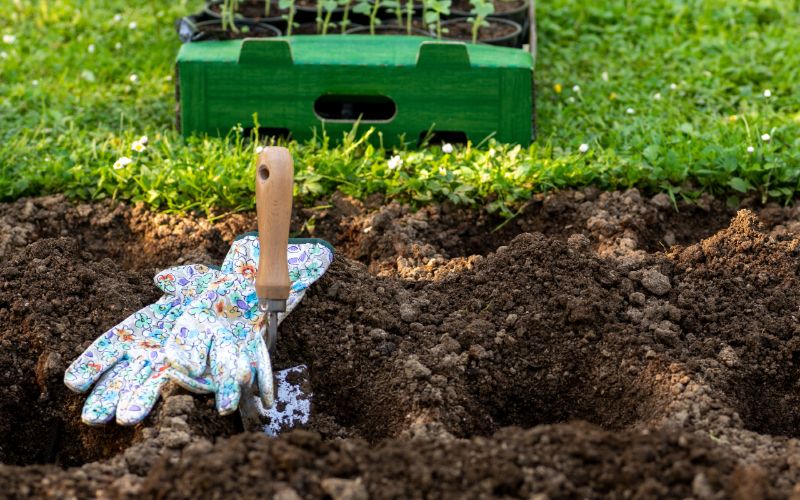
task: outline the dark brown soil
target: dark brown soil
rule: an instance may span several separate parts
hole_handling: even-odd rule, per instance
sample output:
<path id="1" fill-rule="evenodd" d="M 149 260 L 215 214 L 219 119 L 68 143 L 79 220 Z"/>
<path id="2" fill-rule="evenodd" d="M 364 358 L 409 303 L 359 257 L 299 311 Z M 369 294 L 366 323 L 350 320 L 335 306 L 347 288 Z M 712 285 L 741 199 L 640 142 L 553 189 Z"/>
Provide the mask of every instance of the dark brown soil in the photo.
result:
<path id="1" fill-rule="evenodd" d="M 487 18 L 488 25 L 480 27 L 478 31 L 478 40 L 484 42 L 490 42 L 500 40 L 512 36 L 516 36 L 519 32 L 519 27 L 514 25 Z M 445 36 L 450 39 L 472 41 L 472 23 L 467 21 L 445 22 L 447 32 Z"/>
<path id="2" fill-rule="evenodd" d="M 198 24 L 199 40 L 207 41 L 210 40 L 229 40 L 242 39 L 251 37 L 262 38 L 279 36 L 280 32 L 276 32 L 264 26 L 256 24 L 237 24 L 238 31 L 234 31 L 229 29 L 223 29 L 221 21 L 211 21 Z"/>
<path id="3" fill-rule="evenodd" d="M 292 35 L 308 34 L 318 34 L 318 26 L 316 22 L 312 22 L 308 23 L 304 23 L 298 26 L 294 26 L 292 30 Z M 329 27 L 329 31 L 332 35 L 337 31 L 335 26 Z"/>
<path id="4" fill-rule="evenodd" d="M 211 400 L 172 388 L 147 421 L 133 429 L 87 427 L 79 422 L 83 396 L 70 393 L 61 380 L 65 367 L 99 333 L 158 296 L 150 281 L 155 269 L 186 262 L 219 262 L 234 236 L 255 226 L 253 214 L 237 214 L 212 223 L 200 218 L 150 214 L 146 209 L 107 202 L 75 206 L 56 196 L 0 205 L 0 417 L 0 490 L 7 496 L 207 498 L 271 496 L 278 498 L 488 498 L 786 498 L 800 493 L 800 322 L 800 209 L 744 204 L 751 209 L 737 212 L 710 198 L 675 208 L 663 194 L 647 200 L 635 191 L 602 193 L 591 189 L 537 197 L 509 224 L 485 213 L 436 204 L 417 211 L 375 198 L 364 204 L 339 196 L 294 210 L 293 233 L 326 238 L 336 246 L 339 258 L 282 326 L 276 366 L 309 363 L 315 401 L 311 426 L 274 439 L 242 431 L 236 417 L 216 417 Z"/>
<path id="5" fill-rule="evenodd" d="M 403 35 L 424 36 L 431 37 L 431 33 L 420 27 L 425 25 L 420 21 L 414 20 L 412 23 L 412 28 L 411 33 L 408 32 L 406 26 L 398 26 L 397 24 L 392 22 L 379 25 L 375 27 L 375 35 Z M 370 35 L 369 26 L 362 26 L 357 28 L 352 29 L 347 32 L 348 34 L 365 35 Z"/>

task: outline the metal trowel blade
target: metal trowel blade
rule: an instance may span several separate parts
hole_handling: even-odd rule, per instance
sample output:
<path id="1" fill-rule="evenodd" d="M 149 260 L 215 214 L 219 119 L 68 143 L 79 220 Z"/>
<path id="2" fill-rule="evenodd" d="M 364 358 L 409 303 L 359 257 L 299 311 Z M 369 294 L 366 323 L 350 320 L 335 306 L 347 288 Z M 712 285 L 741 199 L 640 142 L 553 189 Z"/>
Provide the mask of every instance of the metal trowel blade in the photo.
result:
<path id="1" fill-rule="evenodd" d="M 245 429 L 250 431 L 263 432 L 268 435 L 275 436 L 287 431 L 307 425 L 310 419 L 312 396 L 308 367 L 304 365 L 298 365 L 275 373 L 275 388 L 276 396 L 272 408 L 265 409 L 259 398 L 253 394 L 244 395 L 240 407 L 240 411 Z"/>

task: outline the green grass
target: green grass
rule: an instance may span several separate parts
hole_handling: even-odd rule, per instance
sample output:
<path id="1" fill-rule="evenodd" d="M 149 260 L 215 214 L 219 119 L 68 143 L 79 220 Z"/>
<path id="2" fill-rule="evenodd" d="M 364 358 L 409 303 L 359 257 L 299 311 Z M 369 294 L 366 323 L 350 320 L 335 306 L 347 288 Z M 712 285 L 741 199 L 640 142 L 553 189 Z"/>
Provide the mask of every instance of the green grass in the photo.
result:
<path id="1" fill-rule="evenodd" d="M 313 198 L 338 189 L 360 198 L 379 191 L 399 199 L 422 202 L 438 198 L 485 206 L 510 216 L 533 192 L 592 184 L 604 188 L 637 188 L 691 198 L 708 191 L 722 197 L 756 193 L 763 200 L 790 201 L 800 186 L 800 1 L 652 1 L 642 0 L 590 2 L 542 0 L 537 3 L 540 42 L 536 73 L 539 138 L 529 149 L 486 142 L 445 155 L 438 149 L 387 151 L 368 145 L 361 132 L 349 136 L 342 146 L 331 146 L 325 137 L 305 144 L 289 143 L 296 157 L 298 195 Z M 179 44 L 173 28 L 174 18 L 198 10 L 201 2 L 46 1 L 1 0 L 0 35 L 15 35 L 14 43 L 0 42 L 0 201 L 60 191 L 79 199 L 115 198 L 144 202 L 158 209 L 212 213 L 253 208 L 252 165 L 256 143 L 233 132 L 226 138 L 197 137 L 185 142 L 174 129 L 173 63 Z M 129 148 L 142 135 L 149 136 L 148 150 L 136 154 Z M 121 155 L 135 161 L 119 171 L 111 167 Z M 397 153 L 403 166 L 390 170 L 387 159 Z M 585 154 L 578 150 L 584 142 L 589 148 Z"/>

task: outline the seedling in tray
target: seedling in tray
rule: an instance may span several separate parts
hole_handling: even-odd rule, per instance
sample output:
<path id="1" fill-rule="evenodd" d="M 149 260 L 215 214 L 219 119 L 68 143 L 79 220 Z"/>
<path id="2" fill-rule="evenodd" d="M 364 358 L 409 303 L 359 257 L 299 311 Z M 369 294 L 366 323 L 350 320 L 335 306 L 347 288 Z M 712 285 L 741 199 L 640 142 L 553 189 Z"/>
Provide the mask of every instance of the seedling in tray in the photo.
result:
<path id="1" fill-rule="evenodd" d="M 360 14 L 368 17 L 371 13 L 371 5 L 369 0 L 357 0 L 352 10 L 353 13 Z M 371 25 L 371 34 L 375 35 L 374 34 L 374 30 Z"/>
<path id="2" fill-rule="evenodd" d="M 391 13 L 395 15 L 396 19 L 397 25 L 402 26 L 404 25 L 403 18 L 403 6 L 399 0 L 383 0 L 383 6 L 387 8 Z"/>
<path id="3" fill-rule="evenodd" d="M 411 34 L 412 22 L 414 15 L 414 4 L 413 0 L 407 0 L 405 5 L 406 9 L 406 30 L 408 34 Z"/>
<path id="4" fill-rule="evenodd" d="M 238 10 L 238 0 L 224 0 L 220 12 L 223 30 L 231 29 L 231 31 L 238 32 L 238 29 L 235 22 L 235 14 Z"/>
<path id="5" fill-rule="evenodd" d="M 472 43 L 477 43 L 478 33 L 481 26 L 489 26 L 485 19 L 489 16 L 494 13 L 494 3 L 490 0 L 470 0 L 473 7 L 471 14 L 470 20 L 472 23 Z"/>
<path id="6" fill-rule="evenodd" d="M 289 36 L 292 34 L 292 30 L 294 26 L 294 20 L 296 9 L 294 0 L 279 0 L 279 9 L 288 11 L 288 14 L 283 16 L 287 19 L 286 35 Z"/>
<path id="7" fill-rule="evenodd" d="M 381 23 L 381 21 L 378 17 L 379 10 L 382 4 L 381 0 L 373 0 L 373 4 L 372 9 L 370 13 L 370 34 L 373 35 L 375 34 L 375 26 Z"/>
<path id="8" fill-rule="evenodd" d="M 318 4 L 322 6 L 322 8 L 325 14 L 321 24 L 321 30 L 318 23 L 318 32 L 324 35 L 326 35 L 331 24 L 331 20 L 334 10 L 339 6 L 339 2 L 336 0 L 323 0 Z"/>
<path id="9" fill-rule="evenodd" d="M 441 40 L 442 36 L 442 28 L 441 24 L 442 16 L 446 16 L 450 15 L 450 9 L 452 4 L 452 0 L 423 0 L 423 20 L 427 26 L 435 26 L 436 37 Z"/>
<path id="10" fill-rule="evenodd" d="M 343 14 L 342 19 L 340 22 L 341 33 L 345 33 L 350 23 L 349 18 L 350 8 L 351 4 L 351 0 L 338 0 L 338 4 L 343 8 Z"/>

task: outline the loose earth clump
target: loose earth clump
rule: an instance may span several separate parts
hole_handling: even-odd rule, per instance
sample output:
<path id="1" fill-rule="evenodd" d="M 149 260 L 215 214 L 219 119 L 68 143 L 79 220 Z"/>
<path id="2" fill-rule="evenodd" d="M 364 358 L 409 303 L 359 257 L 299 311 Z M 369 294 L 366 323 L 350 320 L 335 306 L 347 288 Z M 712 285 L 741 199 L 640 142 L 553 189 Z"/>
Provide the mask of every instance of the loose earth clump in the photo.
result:
<path id="1" fill-rule="evenodd" d="M 417 211 L 375 198 L 363 204 L 338 195 L 309 207 L 295 206 L 293 233 L 328 239 L 339 251 L 334 264 L 282 326 L 276 367 L 308 363 L 316 400 L 310 427 L 274 438 L 243 432 L 237 418 L 216 416 L 212 397 L 198 397 L 171 386 L 147 421 L 133 428 L 83 426 L 79 418 L 84 396 L 71 393 L 62 383 L 64 368 L 98 335 L 159 295 L 151 280 L 157 269 L 188 262 L 219 263 L 235 235 L 255 227 L 254 214 L 230 215 L 212 224 L 203 218 L 162 215 L 110 202 L 74 206 L 60 197 L 28 199 L 0 206 L 0 381 L 6 389 L 0 396 L 0 489 L 9 495 L 206 497 L 253 496 L 358 498 L 510 496 L 664 498 L 789 497 L 799 484 L 800 365 L 798 333 L 800 217 L 796 209 L 746 203 L 739 213 L 710 198 L 675 208 L 667 197 L 644 198 L 636 191 L 602 193 L 590 189 L 535 197 L 516 219 L 504 224 L 490 214 L 434 204 Z"/>

